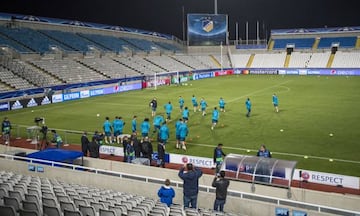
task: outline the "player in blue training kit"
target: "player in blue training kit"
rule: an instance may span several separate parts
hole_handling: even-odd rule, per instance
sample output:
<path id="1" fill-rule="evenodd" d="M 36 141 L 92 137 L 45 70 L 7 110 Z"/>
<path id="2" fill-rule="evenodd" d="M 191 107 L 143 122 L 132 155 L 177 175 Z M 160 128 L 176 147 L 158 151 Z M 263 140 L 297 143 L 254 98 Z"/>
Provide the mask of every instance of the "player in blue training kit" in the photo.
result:
<path id="1" fill-rule="evenodd" d="M 131 124 L 132 128 L 132 133 L 137 132 L 137 116 L 135 115 L 132 120 Z"/>
<path id="2" fill-rule="evenodd" d="M 184 150 L 188 149 L 186 147 L 186 143 L 185 141 L 189 131 L 188 130 L 187 124 L 186 123 L 182 123 L 179 128 L 180 142 L 183 150 Z"/>
<path id="3" fill-rule="evenodd" d="M 186 106 L 182 113 L 182 117 L 185 123 L 189 120 L 189 111 L 187 107 Z"/>
<path id="4" fill-rule="evenodd" d="M 252 105 L 250 100 L 248 97 L 245 103 L 247 111 L 247 112 L 246 116 L 249 117 L 250 117 L 251 109 Z"/>
<path id="5" fill-rule="evenodd" d="M 278 114 L 279 110 L 278 105 L 279 104 L 277 95 L 274 93 L 272 97 L 272 102 L 274 106 L 275 110 L 275 112 L 277 112 Z"/>
<path id="6" fill-rule="evenodd" d="M 170 101 L 165 105 L 164 104 L 165 111 L 167 115 L 167 120 L 171 120 L 171 114 L 173 107 Z"/>
<path id="7" fill-rule="evenodd" d="M 119 140 L 121 133 L 122 135 L 122 128 L 123 126 L 121 121 L 120 121 L 118 116 L 117 115 L 112 123 L 113 131 L 114 138 L 113 136 L 113 142 L 117 142 L 119 145 L 118 138 Z"/>
<path id="8" fill-rule="evenodd" d="M 200 105 L 201 106 L 202 116 L 205 116 L 206 114 L 206 109 L 208 105 L 207 104 L 205 100 L 203 99 L 205 98 L 201 98 Z"/>
<path id="9" fill-rule="evenodd" d="M 225 104 L 226 104 L 223 98 L 221 96 L 219 102 L 219 107 L 221 112 L 225 112 Z"/>
<path id="10" fill-rule="evenodd" d="M 154 128 L 153 133 L 154 134 L 159 130 L 161 125 L 164 121 L 164 119 L 162 115 L 158 115 L 154 117 L 153 124 Z"/>
<path id="11" fill-rule="evenodd" d="M 176 148 L 179 149 L 180 147 L 180 127 L 183 122 L 183 119 L 180 118 L 176 123 L 175 125 L 176 139 Z"/>
<path id="12" fill-rule="evenodd" d="M 112 125 L 110 121 L 109 122 L 109 117 L 104 118 L 106 119 L 104 123 L 103 124 L 103 128 L 105 135 L 105 143 L 107 143 L 107 144 L 111 142 L 112 139 L 111 138 L 112 135 L 111 134 L 113 127 L 112 129 Z"/>
<path id="13" fill-rule="evenodd" d="M 214 109 L 212 113 L 212 124 L 211 129 L 212 131 L 218 122 L 219 116 L 219 110 L 218 112 L 217 107 L 214 107 Z"/>
<path id="14" fill-rule="evenodd" d="M 198 108 L 198 103 L 196 98 L 195 95 L 193 95 L 191 100 L 193 105 L 193 106 L 194 111 L 195 113 Z"/>
<path id="15" fill-rule="evenodd" d="M 179 101 L 180 112 L 184 111 L 183 110 L 184 104 L 185 102 L 183 98 L 181 97 L 183 96 L 179 96 L 179 100 L 178 103 Z"/>
<path id="16" fill-rule="evenodd" d="M 150 130 L 150 126 L 149 119 L 147 118 L 145 118 L 140 127 L 141 129 L 141 133 L 143 138 L 148 137 L 149 132 Z"/>
<path id="17" fill-rule="evenodd" d="M 164 145 L 166 144 L 168 139 L 169 139 L 169 129 L 165 121 L 161 127 L 160 126 L 159 134 L 160 142 Z"/>

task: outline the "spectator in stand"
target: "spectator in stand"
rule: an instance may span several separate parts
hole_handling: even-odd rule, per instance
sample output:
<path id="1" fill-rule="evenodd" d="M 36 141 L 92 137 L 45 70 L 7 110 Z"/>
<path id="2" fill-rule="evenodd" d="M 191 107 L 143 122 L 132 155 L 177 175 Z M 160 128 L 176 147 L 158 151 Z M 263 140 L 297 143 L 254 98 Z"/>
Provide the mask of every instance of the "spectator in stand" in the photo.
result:
<path id="1" fill-rule="evenodd" d="M 142 140 L 141 145 L 141 152 L 142 158 L 146 158 L 149 159 L 150 165 L 151 163 L 153 151 L 153 148 L 151 143 L 149 137 L 146 137 Z"/>
<path id="2" fill-rule="evenodd" d="M 84 156 L 88 156 L 89 144 L 90 142 L 87 136 L 87 132 L 85 132 L 87 131 L 83 132 L 83 134 L 81 138 L 81 145 L 82 151 L 84 155 Z"/>
<path id="3" fill-rule="evenodd" d="M 183 181 L 183 202 L 184 208 L 197 208 L 197 200 L 199 188 L 198 186 L 199 184 L 199 179 L 202 175 L 202 173 L 201 169 L 194 167 L 193 164 L 189 163 L 188 164 L 184 164 L 184 165 L 180 170 L 178 174 L 178 175 Z"/>
<path id="4" fill-rule="evenodd" d="M 132 133 L 137 132 L 137 117 L 138 116 L 134 115 L 131 123 L 132 127 Z"/>
<path id="5" fill-rule="evenodd" d="M 2 134 L 5 146 L 6 144 L 7 146 L 10 142 L 11 129 L 12 127 L 10 122 L 8 118 L 9 117 L 5 117 L 2 123 Z"/>
<path id="6" fill-rule="evenodd" d="M 214 211 L 218 211 L 223 212 L 225 201 L 226 203 L 227 191 L 228 187 L 230 183 L 228 179 L 225 179 L 225 171 L 220 171 L 219 175 L 214 178 L 212 184 L 212 186 L 216 188 L 216 198 L 214 204 Z"/>
<path id="7" fill-rule="evenodd" d="M 143 138 L 148 137 L 150 129 L 150 127 L 149 118 L 145 118 L 141 125 L 141 130 L 142 136 Z"/>
<path id="8" fill-rule="evenodd" d="M 219 143 L 217 147 L 214 149 L 213 160 L 213 161 L 216 166 L 216 174 L 218 174 L 220 170 L 222 164 L 224 160 L 224 158 L 226 155 L 223 151 L 222 149 L 223 145 L 224 144 Z"/>
<path id="9" fill-rule="evenodd" d="M 99 154 L 100 145 L 97 140 L 96 137 L 93 137 L 91 142 L 89 144 L 89 153 L 90 157 L 95 158 L 100 158 L 100 152 Z"/>
<path id="10" fill-rule="evenodd" d="M 149 105 L 151 109 L 151 113 L 153 118 L 156 114 L 157 104 L 157 99 L 154 97 L 149 104 Z"/>
<path id="11" fill-rule="evenodd" d="M 170 185 L 170 180 L 168 179 L 165 180 L 165 185 L 161 186 L 162 187 L 158 190 L 158 194 L 161 203 L 165 203 L 169 208 L 171 206 L 173 202 L 173 198 L 175 197 L 175 191 Z"/>

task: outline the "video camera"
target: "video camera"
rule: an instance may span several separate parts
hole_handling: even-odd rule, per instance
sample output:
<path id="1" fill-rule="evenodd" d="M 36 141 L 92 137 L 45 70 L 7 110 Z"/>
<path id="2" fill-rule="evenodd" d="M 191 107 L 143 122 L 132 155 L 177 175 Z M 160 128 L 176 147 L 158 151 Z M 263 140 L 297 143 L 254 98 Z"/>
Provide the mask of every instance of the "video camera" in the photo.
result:
<path id="1" fill-rule="evenodd" d="M 35 116 L 34 121 L 38 126 L 40 123 L 41 121 L 43 125 L 44 123 L 45 125 L 45 118 L 43 117 L 36 117 Z"/>

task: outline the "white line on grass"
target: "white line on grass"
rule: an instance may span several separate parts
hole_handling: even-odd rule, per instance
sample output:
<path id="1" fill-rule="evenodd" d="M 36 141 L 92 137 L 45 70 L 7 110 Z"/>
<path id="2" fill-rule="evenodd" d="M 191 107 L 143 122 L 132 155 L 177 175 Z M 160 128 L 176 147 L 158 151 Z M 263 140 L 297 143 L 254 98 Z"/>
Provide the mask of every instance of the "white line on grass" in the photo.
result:
<path id="1" fill-rule="evenodd" d="M 286 81 L 285 81 L 281 83 L 271 86 L 264 88 L 251 92 L 248 94 L 240 96 L 241 97 L 234 98 L 228 101 L 228 103 L 231 103 L 241 99 L 255 94 L 269 89 L 280 86 L 292 81 L 293 80 L 288 80 Z M 290 92 L 290 89 L 291 88 L 287 87 L 289 90 Z"/>
<path id="2" fill-rule="evenodd" d="M 271 152 L 272 154 L 276 154 L 281 155 L 299 157 L 304 158 L 305 155 L 289 153 L 279 152 Z M 245 151 L 249 150 L 252 152 L 256 152 L 259 150 L 253 149 L 243 148 L 231 147 L 227 147 L 223 146 L 224 149 L 240 150 Z M 344 162 L 349 163 L 360 164 L 360 161 L 346 160 L 344 159 L 332 158 L 334 162 L 335 161 Z M 196 146 L 200 146 L 205 147 L 214 148 L 214 145 L 205 144 L 193 143 L 188 142 L 186 143 L 192 145 Z M 313 156 L 308 156 L 308 158 L 318 159 L 323 160 L 328 160 L 331 158 L 327 157 Z"/>

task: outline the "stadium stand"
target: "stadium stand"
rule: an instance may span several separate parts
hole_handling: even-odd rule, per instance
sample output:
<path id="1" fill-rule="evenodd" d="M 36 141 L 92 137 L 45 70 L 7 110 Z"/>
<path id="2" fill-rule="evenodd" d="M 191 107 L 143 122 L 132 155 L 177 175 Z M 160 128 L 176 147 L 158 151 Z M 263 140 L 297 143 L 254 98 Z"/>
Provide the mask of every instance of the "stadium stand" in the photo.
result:
<path id="1" fill-rule="evenodd" d="M 251 66 L 253 68 L 275 68 L 284 67 L 284 65 L 286 54 L 285 52 L 280 52 L 282 53 L 261 53 L 255 54 L 255 56 Z"/>
<path id="2" fill-rule="evenodd" d="M 126 66 L 134 70 L 146 75 L 153 75 L 154 72 L 162 72 L 165 70 L 164 69 L 150 62 L 145 60 L 144 57 L 140 56 L 135 56 L 129 57 L 131 56 L 127 56 L 123 57 L 114 57 L 113 59 Z"/>
<path id="3" fill-rule="evenodd" d="M 274 39 L 274 45 L 273 49 L 286 49 L 287 45 L 290 44 L 294 45 L 296 49 L 311 49 L 315 41 L 315 38 L 286 38 L 282 39 Z"/>
<path id="4" fill-rule="evenodd" d="M 357 37 L 324 37 L 320 38 L 320 41 L 318 45 L 318 48 L 327 48 L 327 49 L 331 48 L 334 43 L 338 43 L 339 47 L 342 48 L 355 48 Z"/>
<path id="5" fill-rule="evenodd" d="M 232 56 L 231 54 L 231 59 L 232 63 L 235 68 L 244 68 L 246 67 L 248 62 L 251 55 L 252 54 L 233 54 Z"/>
<path id="6" fill-rule="evenodd" d="M 112 78 L 120 78 L 136 76 L 142 75 L 140 73 L 106 56 L 104 56 L 100 58 L 86 58 L 79 60 L 81 62 L 94 70 L 99 71 L 100 71 L 105 74 Z"/>
<path id="7" fill-rule="evenodd" d="M 76 51 L 87 52 L 89 49 L 89 47 L 95 44 L 81 37 L 74 33 L 70 32 L 61 31 L 53 30 L 38 30 L 41 32 L 54 39 L 62 43 L 62 44 L 66 44 L 68 47 L 72 48 L 72 50 Z"/>
<path id="8" fill-rule="evenodd" d="M 332 67 L 339 68 L 360 68 L 360 52 L 351 52 L 337 51 L 335 55 L 334 62 L 333 60 Z"/>
<path id="9" fill-rule="evenodd" d="M 127 47 L 132 50 L 137 48 L 135 48 L 125 41 L 119 38 L 105 35 L 92 34 L 88 34 L 78 33 L 78 35 L 96 44 L 95 46 L 99 47 L 101 49 L 114 52 L 119 53 L 124 51 L 124 46 Z"/>
<path id="10" fill-rule="evenodd" d="M 203 69 L 214 68 L 211 64 L 211 60 L 209 56 L 193 55 L 175 55 L 171 57 L 175 59 L 176 59 L 184 64 L 186 64 L 192 68 L 195 69 Z"/>
<path id="11" fill-rule="evenodd" d="M 25 89 L 32 88 L 35 86 L 23 79 L 18 76 L 11 71 L 5 68 L 0 66 L 0 74 L 1 72 L 0 80 L 10 86 L 15 89 Z"/>
<path id="12" fill-rule="evenodd" d="M 169 56 L 165 55 L 161 55 L 163 56 L 147 56 L 145 59 L 150 62 L 158 66 L 164 70 L 162 71 L 188 71 L 194 69 L 186 65 L 178 61 L 177 61 Z"/>
<path id="13" fill-rule="evenodd" d="M 18 51 L 22 53 L 30 52 L 32 51 L 28 48 L 24 46 L 20 43 L 14 40 L 13 40 L 7 36 L 2 34 L 0 30 L 0 45 L 2 46 L 6 46 L 11 47 Z"/>
<path id="14" fill-rule="evenodd" d="M 93 70 L 86 66 L 81 64 L 75 60 L 67 59 L 55 59 L 53 60 L 31 60 L 30 62 L 45 71 L 62 80 L 67 83 L 75 83 L 102 80 L 109 79 L 106 76 Z"/>
<path id="15" fill-rule="evenodd" d="M 16 41 L 26 47 L 32 51 L 41 53 L 42 54 L 50 51 L 50 46 L 54 45 L 60 47 L 65 50 L 72 50 L 72 49 L 63 44 L 62 44 L 57 41 L 53 40 L 40 32 L 29 28 L 13 28 L 2 26 L 0 26 L 0 30 L 1 34 L 5 35 L 15 41 Z M 13 47 L 16 48 L 18 47 Z"/>
<path id="16" fill-rule="evenodd" d="M 311 54 L 308 62 L 308 66 L 306 67 L 313 68 L 325 68 L 327 65 L 327 63 L 331 54 L 331 52 L 329 51 L 325 52 L 318 52 L 320 53 L 315 52 Z"/>
<path id="17" fill-rule="evenodd" d="M 288 67 L 291 68 L 307 68 L 308 66 L 309 61 L 312 53 L 308 52 L 304 53 L 300 52 L 292 52 Z"/>
<path id="18" fill-rule="evenodd" d="M 210 215 L 218 215 L 210 210 L 202 209 L 201 213 L 192 209 L 185 209 L 180 205 L 173 205 L 169 208 L 155 199 L 117 191 L 108 189 L 104 189 L 77 184 L 61 182 L 55 179 L 51 179 L 35 176 L 30 176 L 18 174 L 10 172 L 0 171 L 0 189 L 1 193 L 0 208 L 0 213 L 8 212 L 16 214 L 20 211 L 33 211 L 40 215 L 44 214 L 51 215 L 73 215 L 77 212 L 77 215 L 111 215 L 118 216 L 122 215 L 157 216 Z M 234 214 L 228 213 L 221 213 L 221 215 L 230 216 Z"/>

